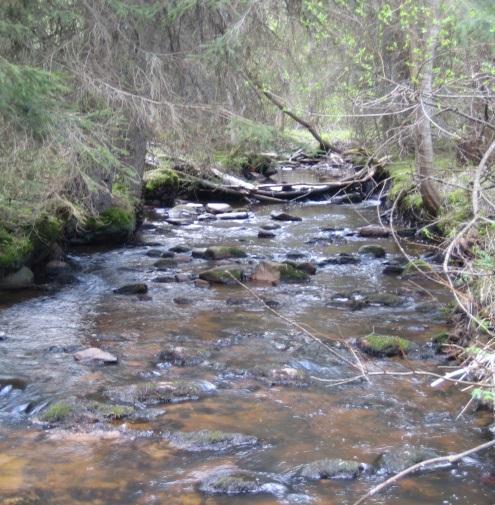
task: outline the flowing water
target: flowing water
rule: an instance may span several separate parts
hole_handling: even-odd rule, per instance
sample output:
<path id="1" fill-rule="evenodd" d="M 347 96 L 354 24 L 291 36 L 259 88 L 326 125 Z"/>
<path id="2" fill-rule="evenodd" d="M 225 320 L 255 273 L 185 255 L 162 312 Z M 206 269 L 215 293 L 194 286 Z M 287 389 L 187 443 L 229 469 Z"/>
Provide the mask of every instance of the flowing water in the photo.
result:
<path id="1" fill-rule="evenodd" d="M 193 282 L 157 283 L 152 280 L 165 272 L 157 272 L 146 252 L 157 247 L 164 250 L 177 245 L 199 247 L 215 244 L 241 245 L 250 255 L 244 262 L 257 262 L 262 258 L 285 260 L 288 254 L 300 253 L 303 261 L 317 261 L 339 252 L 354 252 L 365 243 L 378 243 L 393 257 L 400 251 L 391 239 L 372 240 L 349 236 L 329 242 L 326 227 L 353 229 L 364 224 L 378 222 L 375 202 L 338 206 L 315 202 L 290 206 L 290 212 L 303 218 L 301 222 L 283 223 L 275 239 L 257 239 L 258 227 L 269 222 L 273 207 L 258 207 L 248 220 L 204 222 L 182 227 L 167 225 L 158 209 L 149 218 L 152 225 L 141 233 L 142 244 L 114 250 L 82 251 L 73 254 L 79 282 L 51 292 L 25 294 L 0 300 L 0 329 L 6 337 L 0 344 L 0 503 L 49 505 L 104 504 L 142 504 L 193 505 L 305 503 L 326 504 L 350 504 L 381 479 L 372 475 L 352 480 L 301 481 L 287 485 L 287 490 L 270 494 L 231 496 L 204 494 L 197 482 L 217 469 L 231 467 L 282 476 L 295 466 L 329 457 L 372 463 L 379 454 L 404 444 L 431 448 L 442 454 L 468 448 L 484 441 L 483 419 L 469 414 L 456 418 L 467 398 L 454 387 L 431 389 L 427 378 L 409 377 L 400 380 L 375 376 L 370 383 L 360 381 L 331 387 L 325 380 L 352 377 L 357 371 L 268 310 L 250 293 L 240 286 L 197 287 Z M 257 295 L 276 304 L 279 313 L 306 326 L 323 341 L 349 342 L 372 332 L 401 335 L 426 346 L 422 360 L 361 358 L 374 370 L 438 369 L 439 359 L 426 345 L 434 334 L 446 328 L 440 308 L 450 299 L 440 286 L 423 279 L 412 282 L 382 274 L 384 259 L 367 258 L 357 265 L 329 265 L 319 268 L 310 283 L 252 287 Z M 89 399 L 102 399 L 110 389 L 150 381 L 168 381 L 176 379 L 199 381 L 205 391 L 199 400 L 157 405 L 147 418 L 51 428 L 37 420 L 50 402 L 71 400 L 82 404 Z M 480 477 L 489 468 L 481 455 L 452 468 L 411 477 L 369 503 L 493 505 L 493 487 Z M 228 451 L 187 452 L 173 447 L 163 434 L 176 431 L 189 432 L 203 429 L 236 432 L 258 437 L 258 446 Z M 370 306 L 354 311 L 334 297 L 354 290 L 400 293 L 405 303 L 397 307 Z M 205 362 L 183 367 L 162 363 L 156 356 L 170 344 L 209 354 Z M 74 361 L 73 352 L 90 346 L 100 347 L 119 357 L 118 365 L 91 367 Z M 132 282 L 147 282 L 150 296 L 117 296 L 111 290 Z M 301 381 L 271 380 L 269 370 L 301 371 Z M 196 273 L 212 265 L 203 259 L 180 264 L 177 272 Z M 336 349 L 352 361 L 352 356 L 342 343 Z"/>

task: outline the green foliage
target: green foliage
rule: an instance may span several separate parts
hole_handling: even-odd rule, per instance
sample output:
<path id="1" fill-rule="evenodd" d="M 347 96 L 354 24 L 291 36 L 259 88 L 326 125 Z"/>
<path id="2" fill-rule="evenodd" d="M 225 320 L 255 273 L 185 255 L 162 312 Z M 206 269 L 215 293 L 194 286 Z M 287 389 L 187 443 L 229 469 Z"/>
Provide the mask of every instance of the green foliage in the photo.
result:
<path id="1" fill-rule="evenodd" d="M 13 233 L 0 226 L 0 271 L 9 271 L 18 269 L 25 263 L 33 251 L 33 243 L 26 235 Z"/>
<path id="2" fill-rule="evenodd" d="M 49 406 L 43 413 L 40 419 L 44 422 L 51 423 L 61 422 L 71 415 L 73 411 L 73 407 L 65 402 L 58 402 Z"/>
<path id="3" fill-rule="evenodd" d="M 406 353 L 410 351 L 412 347 L 412 343 L 408 340 L 397 336 L 379 335 L 373 333 L 366 336 L 365 339 L 367 348 L 373 353 L 380 354 L 390 354 L 399 352 Z"/>
<path id="4" fill-rule="evenodd" d="M 172 169 L 163 167 L 152 171 L 147 173 L 145 179 L 145 186 L 146 190 L 151 192 L 159 189 L 163 189 L 173 193 L 177 192 L 180 186 L 180 179 L 176 172 Z"/>

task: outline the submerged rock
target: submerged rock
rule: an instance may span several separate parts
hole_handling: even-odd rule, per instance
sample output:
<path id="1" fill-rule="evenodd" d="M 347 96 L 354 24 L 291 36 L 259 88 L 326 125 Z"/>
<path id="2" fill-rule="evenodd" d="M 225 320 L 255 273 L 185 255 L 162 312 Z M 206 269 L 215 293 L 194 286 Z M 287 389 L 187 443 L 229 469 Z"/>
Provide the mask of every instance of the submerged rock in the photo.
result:
<path id="1" fill-rule="evenodd" d="M 216 214 L 216 218 L 222 220 L 241 220 L 248 219 L 250 214 L 246 211 L 240 211 L 238 212 L 232 212 Z"/>
<path id="2" fill-rule="evenodd" d="M 194 452 L 209 451 L 225 451 L 235 449 L 239 449 L 256 446 L 259 440 L 255 437 L 238 433 L 230 433 L 219 431 L 214 431 L 202 430 L 195 432 L 180 432 L 168 434 L 166 437 L 172 446 L 178 449 Z"/>
<path id="3" fill-rule="evenodd" d="M 196 348 L 188 348 L 180 346 L 171 346 L 159 353 L 158 358 L 160 362 L 165 362 L 176 366 L 183 367 L 196 366 L 204 362 L 210 356 L 209 352 L 203 349 L 195 347 Z"/>
<path id="4" fill-rule="evenodd" d="M 133 405 L 140 405 L 138 404 L 150 405 L 172 403 L 176 403 L 199 400 L 204 395 L 216 389 L 214 385 L 206 381 L 186 381 L 177 380 L 168 382 L 148 382 L 123 386 L 119 386 L 109 389 L 106 394 L 110 400 L 121 403 Z"/>
<path id="5" fill-rule="evenodd" d="M 398 295 L 391 293 L 378 292 L 376 293 L 368 294 L 365 298 L 365 303 L 369 305 L 378 305 L 391 307 L 395 307 L 404 304 L 404 298 Z"/>
<path id="6" fill-rule="evenodd" d="M 279 497 L 283 497 L 288 491 L 287 486 L 277 478 L 268 474 L 253 472 L 237 469 L 221 469 L 208 476 L 199 483 L 199 490 L 207 494 L 241 495 L 246 494 L 256 495 L 259 494 L 270 494 Z"/>
<path id="7" fill-rule="evenodd" d="M 106 364 L 114 364 L 118 362 L 117 357 L 108 352 L 102 350 L 94 347 L 93 347 L 77 352 L 73 355 L 74 359 L 84 364 L 91 364 L 95 363 Z"/>
<path id="8" fill-rule="evenodd" d="M 289 222 L 291 221 L 293 222 L 302 221 L 302 218 L 298 216 L 294 216 L 287 213 L 283 212 L 272 211 L 270 215 L 273 220 Z"/>
<path id="9" fill-rule="evenodd" d="M 374 334 L 358 339 L 357 344 L 362 351 L 370 355 L 378 357 L 385 357 L 400 356 L 408 354 L 412 350 L 414 349 L 415 345 L 412 341 L 399 337 L 395 336 L 377 335 Z"/>
<path id="10" fill-rule="evenodd" d="M 332 479 L 354 479 L 365 470 L 366 466 L 363 464 L 353 460 L 333 459 L 329 458 L 310 463 L 304 464 L 291 473 L 292 477 L 311 480 Z"/>
<path id="11" fill-rule="evenodd" d="M 339 254 L 329 257 L 319 262 L 318 265 L 321 266 L 332 265 L 330 264 L 338 265 L 357 264 L 361 261 L 359 257 L 349 253 L 339 253 Z"/>
<path id="12" fill-rule="evenodd" d="M 434 458 L 439 456 L 437 452 L 429 448 L 413 447 L 409 445 L 405 445 L 391 450 L 379 456 L 374 464 L 377 473 L 382 474 L 395 474 L 400 472 L 413 465 L 429 459 Z"/>
<path id="13" fill-rule="evenodd" d="M 164 270 L 173 269 L 177 267 L 178 265 L 177 261 L 173 258 L 162 258 L 155 262 L 153 265 L 157 270 Z"/>
<path id="14" fill-rule="evenodd" d="M 135 284 L 129 284 L 113 290 L 115 294 L 125 295 L 146 294 L 148 291 L 148 286 L 143 283 L 137 283 Z"/>
<path id="15" fill-rule="evenodd" d="M 189 246 L 181 245 L 177 245 L 172 247 L 169 249 L 169 252 L 173 253 L 177 253 L 182 254 L 187 253 L 191 251 L 191 249 Z"/>
<path id="16" fill-rule="evenodd" d="M 267 366 L 267 367 L 253 369 L 253 373 L 258 379 L 272 387 L 277 386 L 307 387 L 310 382 L 310 377 L 306 371 L 288 366 L 284 366 L 279 368 L 274 368 Z"/>
<path id="17" fill-rule="evenodd" d="M 382 272 L 384 275 L 397 276 L 401 276 L 404 271 L 404 266 L 399 263 L 393 262 L 389 262 L 391 263 L 386 264 Z"/>

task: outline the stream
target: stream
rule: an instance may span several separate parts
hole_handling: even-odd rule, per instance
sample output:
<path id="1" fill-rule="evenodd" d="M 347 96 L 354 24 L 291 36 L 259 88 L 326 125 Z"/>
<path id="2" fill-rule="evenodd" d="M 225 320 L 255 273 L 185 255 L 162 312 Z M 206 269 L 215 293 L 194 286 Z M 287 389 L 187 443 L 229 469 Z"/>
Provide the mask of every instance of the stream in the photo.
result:
<path id="1" fill-rule="evenodd" d="M 455 387 L 429 388 L 431 378 L 374 376 L 371 381 L 337 382 L 360 372 L 266 308 L 255 296 L 238 284 L 209 286 L 194 281 L 198 273 L 216 265 L 239 263 L 254 266 L 264 259 L 318 263 L 340 253 L 355 253 L 364 244 L 376 244 L 387 250 L 385 259 L 362 255 L 355 264 L 322 264 L 307 283 L 282 283 L 276 286 L 249 285 L 256 295 L 282 315 L 304 326 L 354 364 L 354 359 L 346 344 L 372 333 L 403 336 L 418 344 L 419 351 L 408 359 L 360 356 L 372 370 L 404 371 L 419 368 L 438 372 L 439 364 L 447 365 L 430 345 L 432 336 L 446 329 L 443 308 L 451 299 L 446 289 L 424 278 L 409 279 L 383 274 L 384 262 L 401 256 L 392 238 L 363 238 L 351 233 L 361 226 L 378 222 L 377 202 L 369 200 L 359 204 L 332 205 L 327 202 L 305 202 L 289 206 L 261 206 L 250 209 L 249 219 L 198 221 L 186 226 L 174 226 L 166 221 L 167 209 L 151 209 L 135 244 L 120 249 L 79 249 L 71 253 L 79 282 L 47 291 L 1 296 L 0 305 L 0 503 L 8 505 L 123 505 L 330 504 L 349 505 L 386 477 L 369 470 L 379 454 L 405 447 L 429 449 L 440 455 L 473 447 L 486 440 L 487 417 L 469 412 L 457 419 L 468 398 Z M 429 504 L 493 505 L 493 479 L 483 477 L 494 470 L 486 455 L 477 455 L 453 467 L 409 477 L 368 503 L 396 505 Z M 361 463 L 357 478 L 314 479 L 297 468 L 328 457 Z M 191 256 L 190 249 L 224 244 L 242 247 L 249 256 L 236 260 L 213 261 Z M 117 365 L 99 366 L 76 362 L 72 354 L 88 347 L 102 348 L 120 359 Z M 392 293 L 400 300 L 392 306 L 374 303 L 358 307 L 349 305 L 350 293 Z M 282 209 L 303 219 L 297 222 L 280 222 L 274 238 L 257 238 L 261 226 L 274 222 L 269 213 Z M 43 422 L 43 413 L 58 401 L 71 404 L 74 422 Z M 166 251 L 177 246 L 176 266 L 158 271 L 153 250 Z M 130 410 L 111 416 L 89 415 L 88 405 L 121 404 Z M 131 283 L 146 283 L 150 289 L 146 295 L 117 295 L 112 290 Z M 181 384 L 165 401 L 155 389 L 157 384 Z M 219 432 L 242 434 L 246 437 L 221 442 Z M 419 246 L 408 246 L 411 253 L 419 256 L 427 250 Z M 199 441 L 186 438 L 183 433 L 200 432 Z"/>

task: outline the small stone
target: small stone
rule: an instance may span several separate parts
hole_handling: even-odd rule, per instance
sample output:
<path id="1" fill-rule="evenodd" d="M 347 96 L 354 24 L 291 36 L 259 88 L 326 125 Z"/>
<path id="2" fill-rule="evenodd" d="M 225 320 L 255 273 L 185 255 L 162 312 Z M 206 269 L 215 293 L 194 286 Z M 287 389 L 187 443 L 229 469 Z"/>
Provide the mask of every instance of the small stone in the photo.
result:
<path id="1" fill-rule="evenodd" d="M 281 228 L 281 225 L 280 225 L 276 223 L 268 223 L 261 226 L 261 229 L 265 230 L 270 231 L 276 230 Z"/>
<path id="2" fill-rule="evenodd" d="M 146 284 L 142 283 L 138 283 L 136 284 L 131 284 L 125 285 L 113 291 L 116 294 L 125 295 L 146 294 L 148 291 L 148 287 Z"/>
<path id="3" fill-rule="evenodd" d="M 206 259 L 207 258 L 206 254 L 207 248 L 194 248 L 191 253 L 191 256 L 194 258 Z"/>
<path id="4" fill-rule="evenodd" d="M 306 255 L 307 254 L 297 251 L 293 251 L 288 253 L 287 253 L 286 257 L 289 259 L 300 259 L 305 257 Z"/>
<path id="5" fill-rule="evenodd" d="M 185 297 L 177 297 L 173 299 L 174 303 L 177 305 L 184 306 L 193 304 L 191 303 L 193 302 L 189 299 Z"/>
<path id="6" fill-rule="evenodd" d="M 86 349 L 82 351 L 77 352 L 73 355 L 75 360 L 83 363 L 84 364 L 98 363 L 109 364 L 114 364 L 118 362 L 117 357 L 107 352 L 97 348 L 93 347 Z"/>
<path id="7" fill-rule="evenodd" d="M 160 283 L 169 283 L 176 282 L 176 276 L 172 275 L 166 275 L 164 276 L 160 276 L 153 279 L 153 282 Z"/>
<path id="8" fill-rule="evenodd" d="M 186 254 L 178 254 L 174 256 L 174 261 L 178 264 L 183 264 L 190 263 L 192 260 L 191 256 Z"/>
<path id="9" fill-rule="evenodd" d="M 196 279 L 194 282 L 195 286 L 199 288 L 209 288 L 210 284 L 205 280 L 200 279 Z"/>
<path id="10" fill-rule="evenodd" d="M 386 256 L 386 252 L 384 248 L 380 246 L 376 245 L 365 245 L 361 247 L 360 247 L 358 251 L 359 254 L 372 256 L 376 258 L 382 258 Z"/>
<path id="11" fill-rule="evenodd" d="M 146 256 L 154 258 L 158 258 L 162 257 L 163 252 L 161 250 L 157 249 L 151 249 L 146 252 Z"/>
<path id="12" fill-rule="evenodd" d="M 360 258 L 352 254 L 346 253 L 340 253 L 338 254 L 323 260 L 318 263 L 319 266 L 323 266 L 331 264 L 337 265 L 341 265 L 356 264 L 360 263 Z"/>
<path id="13" fill-rule="evenodd" d="M 276 237 L 276 234 L 270 231 L 264 230 L 260 230 L 258 233 L 258 238 L 267 239 L 271 239 Z"/>
<path id="14" fill-rule="evenodd" d="M 216 214 L 217 219 L 224 220 L 241 220 L 248 219 L 249 217 L 249 213 L 244 211 L 240 211 L 242 212 L 232 212 L 226 213 Z"/>
<path id="15" fill-rule="evenodd" d="M 159 270 L 165 270 L 172 269 L 177 267 L 177 263 L 174 258 L 162 258 L 157 261 L 152 265 Z"/>
<path id="16" fill-rule="evenodd" d="M 178 283 L 183 283 L 188 282 L 191 280 L 189 275 L 184 273 L 180 273 L 175 275 L 175 281 Z"/>
<path id="17" fill-rule="evenodd" d="M 215 431 L 201 430 L 201 431 L 185 433 L 181 432 L 169 434 L 167 437 L 172 446 L 178 449 L 192 452 L 215 451 L 215 452 L 231 450 L 233 449 L 237 450 L 255 446 L 259 443 L 256 437 L 237 433 L 230 433 L 219 431 Z"/>
<path id="18" fill-rule="evenodd" d="M 291 215 L 287 213 L 283 212 L 272 211 L 270 215 L 273 220 L 289 222 L 291 221 L 294 222 L 298 221 L 302 221 L 301 217 Z"/>
<path id="19" fill-rule="evenodd" d="M 403 266 L 397 263 L 389 263 L 389 264 L 385 266 L 382 272 L 384 275 L 395 276 L 399 276 L 403 274 L 404 268 Z"/>
<path id="20" fill-rule="evenodd" d="M 169 251 L 173 253 L 177 253 L 181 254 L 190 252 L 191 250 L 191 248 L 187 246 L 183 245 L 177 245 L 170 248 Z"/>

